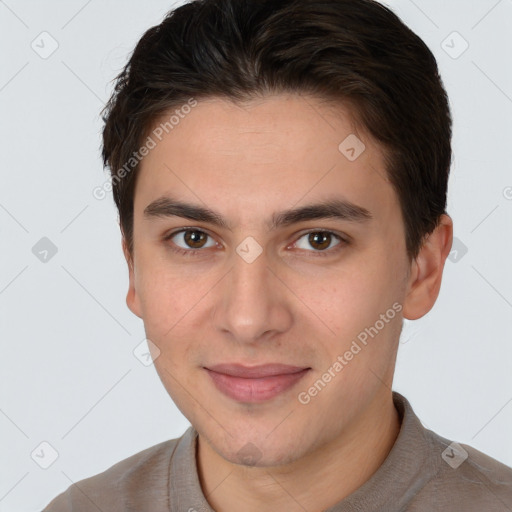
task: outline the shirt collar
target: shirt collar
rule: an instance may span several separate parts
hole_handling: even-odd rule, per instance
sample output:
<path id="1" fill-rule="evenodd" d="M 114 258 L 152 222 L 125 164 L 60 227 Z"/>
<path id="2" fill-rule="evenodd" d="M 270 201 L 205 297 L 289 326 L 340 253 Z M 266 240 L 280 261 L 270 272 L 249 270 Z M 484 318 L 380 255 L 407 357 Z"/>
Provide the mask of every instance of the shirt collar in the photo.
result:
<path id="1" fill-rule="evenodd" d="M 383 463 L 373 475 L 359 488 L 337 504 L 329 508 L 326 512 L 351 512 L 363 510 L 367 512 L 379 512 L 404 510 L 411 499 L 438 470 L 437 458 L 429 457 L 431 449 L 428 433 L 416 415 L 407 399 L 397 392 L 393 392 L 393 401 L 401 423 L 400 431 L 391 450 Z M 214 512 L 208 503 L 201 488 L 196 462 L 197 432 L 191 425 L 179 440 L 171 459 L 169 479 L 170 494 L 169 499 L 170 510 L 205 512 Z"/>

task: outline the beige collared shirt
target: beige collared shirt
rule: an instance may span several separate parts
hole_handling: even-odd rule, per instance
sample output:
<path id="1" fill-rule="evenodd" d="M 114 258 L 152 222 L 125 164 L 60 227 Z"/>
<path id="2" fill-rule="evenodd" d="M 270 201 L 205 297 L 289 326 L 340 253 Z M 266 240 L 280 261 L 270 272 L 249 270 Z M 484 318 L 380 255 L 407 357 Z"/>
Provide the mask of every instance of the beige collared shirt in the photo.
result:
<path id="1" fill-rule="evenodd" d="M 512 469 L 467 445 L 458 445 L 424 428 L 406 399 L 395 391 L 393 399 L 401 421 L 401 429 L 394 445 L 384 462 L 368 481 L 357 490 L 325 512 L 436 512 L 512 512 Z M 196 447 L 197 433 L 192 426 L 180 438 L 167 441 L 144 450 L 118 463 L 101 473 L 73 484 L 49 504 L 42 512 L 136 512 L 213 512 L 201 489 L 196 464 Z"/>

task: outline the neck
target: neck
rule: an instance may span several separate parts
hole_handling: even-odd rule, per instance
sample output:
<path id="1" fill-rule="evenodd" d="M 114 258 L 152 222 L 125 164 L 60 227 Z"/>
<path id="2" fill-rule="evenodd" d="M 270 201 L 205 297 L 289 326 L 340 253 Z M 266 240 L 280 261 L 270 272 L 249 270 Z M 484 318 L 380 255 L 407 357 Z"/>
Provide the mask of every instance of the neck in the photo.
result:
<path id="1" fill-rule="evenodd" d="M 400 421 L 389 390 L 384 398 L 379 395 L 348 429 L 339 436 L 308 455 L 285 466 L 263 467 L 245 467 L 230 463 L 221 457 L 199 436 L 198 440 L 197 461 L 200 482 L 207 500 L 216 512 L 228 512 L 242 510 L 249 512 L 273 511 L 280 508 L 292 511 L 321 511 L 334 505 L 352 493 L 369 479 L 382 464 L 393 446 L 400 429 Z"/>

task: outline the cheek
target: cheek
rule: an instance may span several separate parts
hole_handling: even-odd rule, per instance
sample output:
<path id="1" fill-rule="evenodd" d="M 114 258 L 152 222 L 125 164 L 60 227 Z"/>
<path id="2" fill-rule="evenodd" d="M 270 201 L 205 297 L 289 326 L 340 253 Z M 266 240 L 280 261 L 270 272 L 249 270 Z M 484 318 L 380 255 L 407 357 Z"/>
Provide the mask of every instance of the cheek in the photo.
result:
<path id="1" fill-rule="evenodd" d="M 159 249 L 152 246 L 141 243 L 138 256 L 137 269 L 135 280 L 135 287 L 140 301 L 144 323 L 159 331 L 170 328 L 184 313 L 188 305 L 193 299 L 194 287 L 189 284 L 190 280 L 184 278 L 172 264 L 161 254 Z"/>
<path id="2" fill-rule="evenodd" d="M 208 292 L 214 284 L 210 279 L 203 277 L 180 275 L 167 265 L 160 265 L 156 262 L 146 262 L 146 266 L 139 267 L 144 270 L 138 274 L 136 283 L 146 335 L 160 350 L 160 363 L 173 367 L 175 372 L 177 362 L 187 361 L 197 357 L 197 345 L 203 338 L 199 330 L 207 321 Z"/>
<path id="3" fill-rule="evenodd" d="M 335 333 L 346 334 L 351 332 L 356 328 L 366 325 L 370 321 L 375 321 L 380 313 L 384 313 L 392 304 L 396 295 L 382 270 L 374 268 L 355 268 L 348 272 L 344 271 L 334 279 L 330 279 L 329 283 L 315 289 L 314 293 L 305 291 L 301 295 L 305 303 L 309 305 L 312 311 L 330 327 Z"/>
<path id="4" fill-rule="evenodd" d="M 135 285 L 140 303 L 143 321 L 148 338 L 154 338 L 159 344 L 165 343 L 168 338 L 172 337 L 180 325 L 180 318 L 183 318 L 189 301 L 181 281 L 167 274 L 156 265 L 139 266 L 140 271 L 136 279 Z"/>
<path id="5" fill-rule="evenodd" d="M 298 295 L 312 314 L 308 314 L 310 326 L 317 325 L 328 357 L 334 361 L 338 355 L 350 349 L 353 341 L 359 341 L 361 346 L 365 348 L 364 341 L 375 348 L 370 351 L 365 349 L 355 358 L 361 362 L 369 357 L 383 357 L 390 348 L 399 331 L 401 320 L 398 309 L 401 309 L 402 288 L 398 262 L 394 264 L 383 256 L 384 251 L 374 251 L 374 254 L 356 258 L 340 272 L 331 275 L 328 281 L 316 279 L 316 288 L 304 282 L 300 284 L 300 291 Z"/>

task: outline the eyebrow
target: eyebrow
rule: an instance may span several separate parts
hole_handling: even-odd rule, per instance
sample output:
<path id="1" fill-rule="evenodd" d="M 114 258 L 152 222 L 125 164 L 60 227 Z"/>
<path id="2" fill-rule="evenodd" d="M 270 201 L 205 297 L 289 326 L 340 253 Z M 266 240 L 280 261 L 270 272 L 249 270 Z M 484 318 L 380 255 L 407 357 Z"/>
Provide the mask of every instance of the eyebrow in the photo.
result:
<path id="1" fill-rule="evenodd" d="M 337 198 L 274 213 L 266 226 L 271 230 L 305 221 L 331 218 L 358 223 L 369 222 L 373 217 L 369 210 L 346 200 Z M 208 223 L 232 231 L 230 223 L 220 214 L 206 207 L 179 201 L 167 196 L 163 196 L 150 203 L 144 210 L 144 218 L 179 217 L 199 222 Z"/>

